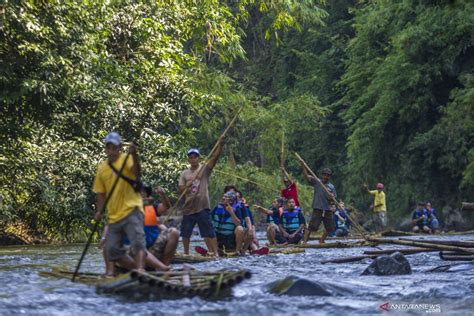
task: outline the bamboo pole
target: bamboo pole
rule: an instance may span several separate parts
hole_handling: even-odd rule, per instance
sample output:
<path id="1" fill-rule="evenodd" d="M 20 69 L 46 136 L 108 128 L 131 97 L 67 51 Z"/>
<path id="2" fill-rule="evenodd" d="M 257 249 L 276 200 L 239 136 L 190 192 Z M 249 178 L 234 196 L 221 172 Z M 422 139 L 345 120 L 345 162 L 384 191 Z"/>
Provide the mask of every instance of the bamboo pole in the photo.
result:
<path id="1" fill-rule="evenodd" d="M 377 255 L 361 255 L 359 256 L 355 256 L 338 258 L 330 259 L 321 261 L 321 264 L 332 263 L 346 263 L 360 261 L 368 258 L 373 259 L 377 257 Z"/>
<path id="2" fill-rule="evenodd" d="M 201 171 L 204 170 L 204 166 L 207 165 L 209 158 L 212 157 L 214 153 L 220 144 L 222 139 L 227 133 L 234 124 L 236 121 L 240 113 L 243 109 L 243 105 L 237 112 L 222 134 L 219 137 L 204 163 L 200 165 L 191 182 L 201 176 Z M 176 209 L 178 204 L 184 196 L 185 196 L 189 189 L 189 187 L 186 187 L 178 198 L 177 200 L 172 207 L 168 210 L 168 214 L 162 223 L 166 225 L 170 216 L 173 214 Z"/>
<path id="3" fill-rule="evenodd" d="M 422 239 L 424 240 L 418 240 L 425 243 L 430 243 L 443 245 L 447 245 L 463 247 L 470 248 L 474 248 L 474 242 L 470 241 L 450 240 L 428 240 Z M 405 238 L 399 238 L 399 240 L 410 241 L 414 241 L 413 239 Z"/>
<path id="4" fill-rule="evenodd" d="M 456 255 L 458 256 L 450 255 L 441 255 L 441 253 L 440 252 L 440 257 L 442 260 L 449 261 L 474 261 L 474 255 Z"/>
<path id="5" fill-rule="evenodd" d="M 403 245 L 419 247 L 427 248 L 432 249 L 452 251 L 474 254 L 474 249 L 465 248 L 461 247 L 445 245 L 441 245 L 437 244 L 421 242 L 414 241 L 396 240 L 377 238 L 372 238 L 374 237 L 368 239 L 372 241 L 379 243 L 387 243 Z"/>
<path id="6" fill-rule="evenodd" d="M 319 182 L 322 187 L 337 206 L 342 210 L 343 208 L 336 198 L 332 196 L 327 188 L 306 163 L 298 154 L 299 153 L 295 153 L 295 154 L 304 167 L 315 179 L 315 180 Z M 346 213 L 347 216 L 356 229 L 362 236 L 367 241 L 367 237 L 365 233 L 363 228 L 356 222 L 353 219 L 349 214 L 350 213 Z"/>
<path id="7" fill-rule="evenodd" d="M 435 249 L 423 248 L 406 248 L 402 249 L 395 249 L 375 250 L 370 250 L 364 251 L 364 254 L 369 255 L 376 255 L 391 254 L 397 252 L 399 252 L 405 255 L 420 253 L 425 252 L 435 252 L 439 251 Z"/>

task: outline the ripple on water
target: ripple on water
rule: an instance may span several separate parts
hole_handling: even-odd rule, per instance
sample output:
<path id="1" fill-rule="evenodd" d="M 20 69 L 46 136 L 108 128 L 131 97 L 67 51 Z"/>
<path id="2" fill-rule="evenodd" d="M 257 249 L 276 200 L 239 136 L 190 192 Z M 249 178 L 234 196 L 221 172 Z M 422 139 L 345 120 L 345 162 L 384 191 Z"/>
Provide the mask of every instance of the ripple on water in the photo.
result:
<path id="1" fill-rule="evenodd" d="M 446 263 L 440 259 L 437 253 L 424 253 L 407 256 L 413 271 L 413 275 L 380 277 L 378 276 L 359 276 L 366 267 L 369 261 L 343 264 L 320 264 L 321 260 L 362 254 L 363 250 L 372 248 L 327 249 L 308 249 L 305 254 L 277 255 L 262 257 L 251 256 L 196 264 L 197 269 L 244 268 L 253 271 L 252 278 L 235 287 L 232 297 L 221 301 L 206 301 L 199 298 L 143 302 L 133 302 L 124 298 L 97 294 L 93 287 L 72 283 L 67 280 L 58 280 L 40 277 L 37 273 L 58 266 L 67 266 L 73 270 L 82 250 L 82 245 L 70 246 L 8 247 L 8 249 L 0 249 L 0 280 L 2 287 L 0 294 L 0 309 L 4 314 L 69 315 L 107 314 L 114 315 L 140 314 L 145 315 L 168 314 L 173 315 L 258 315 L 319 314 L 323 315 L 346 314 L 371 314 L 379 312 L 378 306 L 388 301 L 395 302 L 427 302 L 444 304 L 443 312 L 463 313 L 471 311 L 474 300 L 474 275 L 472 271 L 457 271 L 449 273 L 428 273 L 429 269 Z M 267 283 L 292 275 L 337 286 L 344 289 L 340 295 L 329 297 L 296 297 L 278 296 L 267 292 Z M 92 247 L 80 271 L 103 272 L 103 266 L 101 254 L 96 247 Z M 396 248 L 393 246 L 383 246 L 383 248 Z"/>

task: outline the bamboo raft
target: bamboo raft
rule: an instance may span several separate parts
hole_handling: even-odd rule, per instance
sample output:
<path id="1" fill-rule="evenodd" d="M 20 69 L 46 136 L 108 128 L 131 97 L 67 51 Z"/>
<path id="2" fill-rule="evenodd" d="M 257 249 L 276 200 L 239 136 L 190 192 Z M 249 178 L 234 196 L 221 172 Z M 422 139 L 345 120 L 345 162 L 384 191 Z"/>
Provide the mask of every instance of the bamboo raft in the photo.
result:
<path id="1" fill-rule="evenodd" d="M 76 282 L 96 286 L 97 293 L 125 295 L 127 298 L 142 299 L 177 299 L 198 296 L 208 299 L 215 299 L 230 296 L 232 287 L 252 276 L 249 270 L 223 270 L 208 272 L 210 271 L 186 270 L 178 270 L 166 272 L 142 272 L 134 271 L 120 275 L 117 277 L 109 279 L 103 275 L 95 273 L 80 273 L 76 278 Z M 71 279 L 73 272 L 57 268 L 50 271 L 40 272 L 41 276 L 67 279 Z"/>
<path id="2" fill-rule="evenodd" d="M 223 257 L 219 257 L 196 255 L 186 255 L 178 253 L 173 257 L 172 264 L 196 263 L 214 261 L 222 259 L 239 258 L 240 256 L 235 253 L 228 253 Z M 275 248 L 271 247 L 268 255 L 281 254 L 293 254 L 304 253 L 305 251 L 304 249 L 294 248 Z"/>

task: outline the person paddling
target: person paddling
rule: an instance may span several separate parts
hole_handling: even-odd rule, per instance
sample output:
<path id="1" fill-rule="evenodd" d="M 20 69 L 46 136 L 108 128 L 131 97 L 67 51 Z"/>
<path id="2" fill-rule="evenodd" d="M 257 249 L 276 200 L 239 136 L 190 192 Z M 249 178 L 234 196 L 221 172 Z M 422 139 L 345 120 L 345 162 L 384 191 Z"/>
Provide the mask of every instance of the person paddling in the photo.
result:
<path id="1" fill-rule="evenodd" d="M 190 167 L 182 172 L 179 181 L 179 189 L 182 193 L 185 192 L 185 201 L 182 208 L 183 212 L 183 217 L 181 229 L 181 235 L 183 242 L 183 251 L 185 255 L 189 255 L 190 238 L 194 227 L 197 223 L 201 235 L 204 239 L 209 251 L 218 257 L 216 236 L 210 213 L 210 205 L 208 189 L 210 175 L 217 162 L 222 150 L 224 140 L 224 136 L 221 136 L 211 156 L 205 164 L 201 166 L 200 161 L 200 153 L 198 149 L 192 148 L 187 152 L 188 160 Z"/>
<path id="2" fill-rule="evenodd" d="M 291 178 L 288 173 L 284 167 L 281 167 L 281 169 L 283 177 L 283 182 L 285 187 L 281 190 L 281 197 L 282 197 L 286 200 L 290 199 L 291 197 L 295 202 L 296 206 L 298 207 L 300 206 L 298 198 L 298 192 L 296 184 Z"/>
<path id="3" fill-rule="evenodd" d="M 140 177 L 140 165 L 136 145 L 131 143 L 129 147 L 129 156 L 121 152 L 122 150 L 122 139 L 118 133 L 112 132 L 104 138 L 105 150 L 108 159 L 101 162 L 98 167 L 93 185 L 93 192 L 96 193 L 96 207 L 95 220 L 99 222 L 102 217 L 100 210 L 102 210 L 107 196 L 110 192 L 116 177 L 120 177 L 113 193 L 110 198 L 107 206 L 108 224 L 109 229 L 105 245 L 106 252 L 108 259 L 112 262 L 116 262 L 128 269 L 136 269 L 140 271 L 144 271 L 145 248 L 145 236 L 143 228 L 144 215 L 142 198 L 139 191 L 137 184 Z M 134 255 L 133 259 L 127 255 L 124 247 L 123 239 L 126 235 L 129 238 Z M 123 165 L 122 175 L 116 170 L 120 170 Z"/>
<path id="4" fill-rule="evenodd" d="M 374 197 L 374 201 L 370 208 L 373 209 L 374 215 L 374 221 L 378 227 L 381 227 L 382 231 L 387 225 L 387 214 L 386 199 L 384 191 L 384 185 L 381 183 L 377 183 L 376 190 L 369 190 L 367 184 L 364 184 L 364 187 L 367 192 Z"/>
<path id="5" fill-rule="evenodd" d="M 310 236 L 311 232 L 316 232 L 319 228 L 321 222 L 323 222 L 325 230 L 319 241 L 321 244 L 324 243 L 327 236 L 335 230 L 335 224 L 333 218 L 333 213 L 331 210 L 331 202 L 337 195 L 335 187 L 330 181 L 332 174 L 331 169 L 325 167 L 322 171 L 322 176 L 321 183 L 308 173 L 303 163 L 302 164 L 303 171 L 307 181 L 314 185 L 314 194 L 312 206 L 313 207 L 313 211 L 308 228 L 305 232 L 304 237 L 304 242 L 306 243 Z M 322 185 L 324 185 L 329 192 L 329 194 L 323 189 Z"/>

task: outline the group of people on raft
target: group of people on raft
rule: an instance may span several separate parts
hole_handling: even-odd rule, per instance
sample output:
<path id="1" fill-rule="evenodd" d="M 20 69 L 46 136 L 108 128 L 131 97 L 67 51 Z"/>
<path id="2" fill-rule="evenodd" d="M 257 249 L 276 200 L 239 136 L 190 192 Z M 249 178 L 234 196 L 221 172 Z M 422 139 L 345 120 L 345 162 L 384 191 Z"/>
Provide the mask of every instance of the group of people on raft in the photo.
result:
<path id="1" fill-rule="evenodd" d="M 422 232 L 430 234 L 435 233 L 439 228 L 440 224 L 438 219 L 436 215 L 436 210 L 432 206 L 431 202 L 423 202 L 419 201 L 416 208 L 412 214 L 412 231 L 416 233 Z"/>
<path id="2" fill-rule="evenodd" d="M 198 149 L 192 148 L 186 153 L 189 167 L 181 173 L 179 180 L 179 190 L 185 199 L 180 208 L 183 214 L 180 231 L 158 222 L 158 217 L 172 206 L 162 187 L 156 187 L 155 192 L 159 197 L 160 203 L 154 203 L 151 198 L 152 190 L 151 186 L 140 187 L 141 168 L 136 144 L 130 143 L 127 155 L 122 152 L 122 140 L 119 134 L 111 131 L 104 140 L 107 159 L 99 164 L 94 181 L 93 188 L 97 198 L 95 220 L 101 220 L 104 210 L 107 209 L 107 224 L 104 229 L 100 245 L 103 249 L 107 275 L 114 275 L 116 264 L 127 269 L 143 270 L 147 268 L 163 270 L 168 270 L 178 245 L 179 237 L 182 238 L 184 255 L 189 255 L 191 236 L 196 223 L 207 247 L 195 247 L 196 252 L 218 257 L 231 252 L 237 253 L 266 254 L 270 250 L 266 247 L 260 247 L 256 234 L 252 213 L 245 199 L 235 186 L 230 185 L 224 188 L 223 196 L 217 206 L 211 210 L 208 189 L 210 175 L 221 153 L 225 136 L 220 137 L 214 149 L 204 164 L 200 162 L 201 155 Z M 322 170 L 320 180 L 301 163 L 306 180 L 314 186 L 313 209 L 308 225 L 299 206 L 298 194 L 295 182 L 291 180 L 286 170 L 282 167 L 284 188 L 269 208 L 254 205 L 253 207 L 267 215 L 267 231 L 269 244 L 295 244 L 301 242 L 307 242 L 312 232 L 316 232 L 323 222 L 325 230 L 319 240 L 323 244 L 328 236 L 347 236 L 350 223 L 346 208 L 336 201 L 336 189 L 330 181 L 333 172 L 328 168 Z"/>

